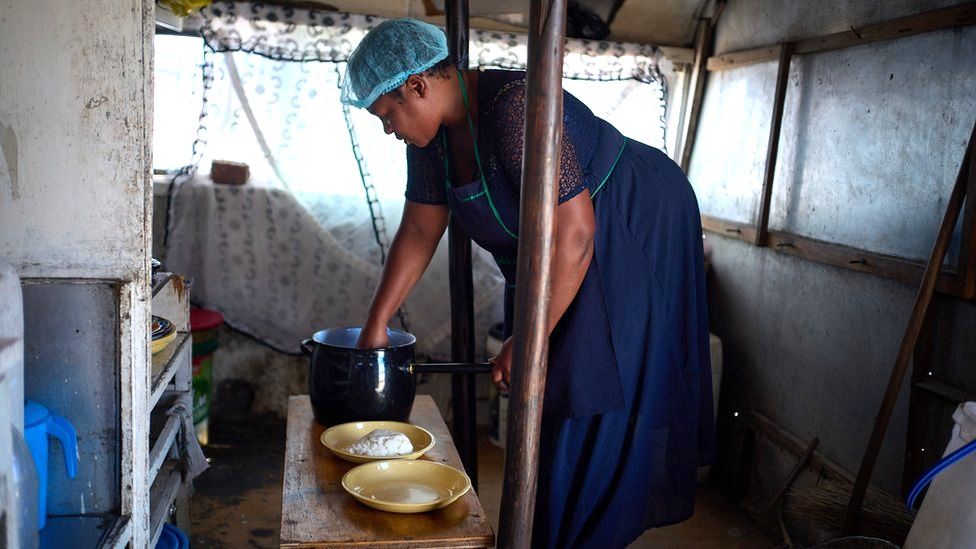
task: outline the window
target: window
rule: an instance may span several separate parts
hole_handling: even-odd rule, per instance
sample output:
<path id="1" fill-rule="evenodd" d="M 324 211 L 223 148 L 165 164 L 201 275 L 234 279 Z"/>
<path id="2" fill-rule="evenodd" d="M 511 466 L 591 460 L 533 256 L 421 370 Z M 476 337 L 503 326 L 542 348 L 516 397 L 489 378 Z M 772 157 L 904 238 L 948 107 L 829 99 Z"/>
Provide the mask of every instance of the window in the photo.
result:
<path id="1" fill-rule="evenodd" d="M 168 35 L 156 35 L 154 40 L 155 54 L 154 76 L 155 80 L 153 138 L 153 167 L 158 172 L 174 172 L 190 162 L 192 154 L 192 144 L 196 138 L 202 104 L 202 71 L 201 67 L 203 43 L 201 38 L 195 37 Z"/>

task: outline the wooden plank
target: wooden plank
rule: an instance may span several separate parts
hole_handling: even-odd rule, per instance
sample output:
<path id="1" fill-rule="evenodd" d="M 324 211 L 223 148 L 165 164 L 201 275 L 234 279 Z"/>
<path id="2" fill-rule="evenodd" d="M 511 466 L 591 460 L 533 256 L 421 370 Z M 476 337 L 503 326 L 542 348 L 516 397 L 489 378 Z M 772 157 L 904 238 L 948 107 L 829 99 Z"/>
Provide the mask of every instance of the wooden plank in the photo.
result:
<path id="1" fill-rule="evenodd" d="M 426 513 L 408 514 L 387 513 L 364 506 L 345 492 L 341 485 L 341 477 L 355 465 L 341 460 L 327 451 L 318 439 L 325 428 L 314 420 L 308 395 L 289 397 L 280 541 L 282 547 L 321 548 L 362 547 L 405 548 L 436 547 L 492 547 L 495 538 L 475 490 L 446 508 Z M 421 459 L 443 463 L 464 470 L 448 430 L 431 396 L 417 396 L 409 421 L 431 431 L 437 444 Z"/>
<path id="2" fill-rule="evenodd" d="M 976 294 L 976 162 L 972 161 L 976 147 L 976 143 L 971 137 L 963 163 L 968 163 L 968 169 L 963 170 L 967 173 L 967 195 L 963 216 L 962 236 L 960 240 L 960 257 L 958 269 L 962 276 L 962 293 L 964 299 L 972 299 Z"/>
<path id="3" fill-rule="evenodd" d="M 753 411 L 748 413 L 747 418 L 751 427 L 774 443 L 796 456 L 803 456 L 808 444 L 797 436 L 791 433 L 760 412 Z M 829 479 L 842 482 L 853 483 L 854 475 L 818 451 L 814 451 L 808 461 L 809 467 Z"/>
<path id="4" fill-rule="evenodd" d="M 706 62 L 706 68 L 708 72 L 727 70 L 759 63 L 771 61 L 777 59 L 780 50 L 778 46 L 764 46 L 764 47 L 740 51 L 709 57 Z"/>
<path id="5" fill-rule="evenodd" d="M 130 542 L 133 547 L 147 547 L 156 545 L 150 542 L 150 484 L 148 478 L 149 461 L 150 371 L 151 359 L 149 350 L 150 302 L 150 289 L 144 280 L 122 284 L 120 288 L 119 319 L 119 364 L 121 375 L 121 406 L 122 458 L 121 463 L 122 479 L 122 514 L 130 516 L 132 523 L 132 536 Z"/>
<path id="6" fill-rule="evenodd" d="M 765 246 L 767 242 L 768 224 L 780 135 L 793 45 L 788 42 L 780 45 L 779 61 L 770 126 L 759 212 L 754 243 L 758 246 Z"/>
<path id="7" fill-rule="evenodd" d="M 720 19 L 721 15 L 725 8 L 728 0 L 717 0 L 714 10 L 710 18 L 710 26 L 714 29 Z"/>
<path id="8" fill-rule="evenodd" d="M 163 350 L 151 358 L 151 387 L 148 405 L 149 411 L 153 408 L 162 396 L 170 382 L 179 371 L 184 368 L 189 361 L 192 350 L 192 336 L 187 333 L 179 333 L 176 339 Z"/>
<path id="9" fill-rule="evenodd" d="M 521 193 L 514 317 L 514 344 L 511 374 L 510 406 L 499 529 L 499 547 L 503 549 L 530 547 L 532 539 L 549 340 L 549 299 L 551 295 L 551 273 L 555 243 L 557 193 L 560 167 L 563 109 L 562 79 L 567 8 L 567 0 L 532 0 L 530 7 Z"/>
<path id="10" fill-rule="evenodd" d="M 158 289 L 154 283 L 151 305 L 152 314 L 166 319 L 173 323 L 178 332 L 190 332 L 189 312 L 190 293 L 192 282 L 188 282 L 182 275 L 170 274 Z"/>
<path id="11" fill-rule="evenodd" d="M 705 67 L 705 62 L 712 46 L 713 29 L 708 19 L 701 19 L 699 23 L 696 36 L 695 55 L 695 61 L 690 80 L 692 88 L 690 94 L 692 98 L 690 109 L 687 113 L 684 134 L 681 139 L 680 156 L 680 166 L 687 175 L 690 165 L 690 159 L 696 137 L 697 128 L 704 94 L 704 90 L 707 74 Z"/>
<path id="12" fill-rule="evenodd" d="M 799 475 L 806 467 L 814 452 L 819 444 L 819 438 L 815 437 L 808 445 L 806 449 L 795 464 L 782 483 L 776 493 L 774 493 L 769 502 L 760 508 L 760 513 L 765 514 L 774 510 Z"/>
<path id="13" fill-rule="evenodd" d="M 919 390 L 918 384 L 929 378 L 934 366 L 932 362 L 932 349 L 934 334 L 934 324 L 931 312 L 925 320 L 913 355 L 912 368 L 912 384 L 910 394 L 908 423 L 905 458 L 905 463 L 903 468 L 902 497 L 907 496 L 915 481 L 924 473 L 925 465 L 924 456 L 921 450 L 924 446 L 929 410 L 928 404 L 930 395 L 925 394 Z"/>
<path id="14" fill-rule="evenodd" d="M 152 484 L 150 497 L 151 511 L 151 523 L 148 547 L 155 547 L 161 534 L 163 525 L 169 515 L 169 511 L 182 485 L 182 476 L 180 469 L 179 462 L 174 459 L 165 464 L 158 477 L 157 481 Z"/>
<path id="15" fill-rule="evenodd" d="M 834 50 L 910 36 L 924 33 L 976 24 L 976 2 L 968 2 L 962 4 L 861 27 L 821 36 L 798 40 L 795 44 L 794 54 L 807 54 Z M 715 56 L 708 59 L 706 68 L 710 71 L 726 70 L 777 59 L 778 49 L 774 46 L 764 46 Z"/>
<path id="16" fill-rule="evenodd" d="M 782 231 L 768 231 L 767 246 L 777 252 L 824 264 L 895 280 L 907 284 L 917 285 L 921 280 L 925 267 L 923 263 L 877 253 L 839 244 L 821 241 Z M 702 225 L 704 230 L 714 234 L 750 243 L 754 242 L 756 230 L 754 226 L 744 223 L 726 220 L 702 214 Z M 937 282 L 937 290 L 943 294 L 961 297 L 961 284 L 957 273 L 948 269 L 942 269 Z"/>
<path id="17" fill-rule="evenodd" d="M 180 428 L 181 418 L 175 415 L 169 417 L 153 445 L 150 452 L 150 464 L 148 476 L 150 483 L 154 481 L 162 467 L 167 456 L 175 441 Z"/>
<path id="18" fill-rule="evenodd" d="M 780 252 L 847 269 L 867 273 L 913 285 L 920 283 L 925 269 L 925 264 L 919 262 L 872 252 L 844 245 L 820 241 L 781 231 L 769 231 L 769 246 Z M 958 278 L 954 272 L 947 269 L 938 276 L 937 288 L 942 294 L 959 295 Z"/>
<path id="19" fill-rule="evenodd" d="M 132 534 L 132 523 L 128 516 L 122 516 L 114 523 L 106 536 L 105 541 L 102 546 L 105 549 L 124 549 L 130 541 Z"/>
<path id="20" fill-rule="evenodd" d="M 904 334 L 874 425 L 871 436 L 866 447 L 848 505 L 844 523 L 844 532 L 850 535 L 856 531 L 864 498 L 891 418 L 904 377 L 935 291 L 938 275 L 942 267 L 966 194 L 966 170 L 960 170 L 947 204 L 937 237 L 928 261 L 909 321 Z M 976 136 L 976 125 L 972 130 Z"/>
<path id="21" fill-rule="evenodd" d="M 167 272 L 159 272 L 151 276 L 151 282 L 152 290 L 151 294 L 154 298 L 159 291 L 169 283 L 170 279 L 174 276 L 173 273 Z"/>
<path id="22" fill-rule="evenodd" d="M 918 383 L 917 386 L 921 389 L 946 401 L 957 404 L 965 402 L 976 401 L 976 393 L 970 392 L 941 381 L 935 380 L 926 380 Z"/>
<path id="23" fill-rule="evenodd" d="M 703 230 L 719 235 L 751 243 L 755 241 L 755 226 L 748 224 L 726 220 L 716 217 L 703 214 L 701 217 Z"/>

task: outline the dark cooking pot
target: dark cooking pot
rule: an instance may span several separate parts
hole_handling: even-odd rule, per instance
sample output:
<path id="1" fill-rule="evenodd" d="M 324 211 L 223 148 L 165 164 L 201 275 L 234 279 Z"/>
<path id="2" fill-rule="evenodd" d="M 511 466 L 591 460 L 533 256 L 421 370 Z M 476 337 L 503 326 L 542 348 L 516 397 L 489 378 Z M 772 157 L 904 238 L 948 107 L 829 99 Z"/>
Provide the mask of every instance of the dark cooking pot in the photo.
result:
<path id="1" fill-rule="evenodd" d="M 356 421 L 379 420 L 406 421 L 411 411 L 417 385 L 415 373 L 486 373 L 491 371 L 491 363 L 439 363 L 417 364 L 414 360 L 415 336 L 402 331 L 388 329 L 389 347 L 377 349 L 361 349 L 356 347 L 361 328 L 334 328 L 316 332 L 311 339 L 304 340 L 301 346 L 304 353 L 310 357 L 309 388 L 311 402 L 316 420 L 326 425 Z"/>

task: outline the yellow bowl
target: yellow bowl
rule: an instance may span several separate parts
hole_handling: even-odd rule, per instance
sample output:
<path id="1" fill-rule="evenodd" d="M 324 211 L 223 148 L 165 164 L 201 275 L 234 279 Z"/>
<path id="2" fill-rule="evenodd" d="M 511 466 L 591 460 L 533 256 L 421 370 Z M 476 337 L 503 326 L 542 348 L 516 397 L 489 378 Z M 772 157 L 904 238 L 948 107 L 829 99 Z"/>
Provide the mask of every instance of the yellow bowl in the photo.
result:
<path id="1" fill-rule="evenodd" d="M 367 421 L 348 423 L 337 425 L 325 430 L 320 437 L 322 444 L 334 454 L 340 458 L 353 463 L 364 463 L 389 460 L 415 460 L 435 446 L 434 437 L 429 431 L 413 424 L 390 421 Z M 397 456 L 383 456 L 375 457 L 360 455 L 348 452 L 347 449 L 362 438 L 378 428 L 403 433 L 410 441 L 414 449 L 413 453 Z"/>
<path id="2" fill-rule="evenodd" d="M 169 334 L 151 341 L 151 354 L 155 355 L 165 349 L 177 336 L 177 332 L 174 330 Z"/>
<path id="3" fill-rule="evenodd" d="M 419 513 L 446 507 L 460 498 L 472 487 L 469 477 L 460 470 L 437 462 L 421 461 L 387 460 L 360 465 L 351 469 L 342 477 L 342 486 L 349 494 L 367 506 L 384 511 L 400 513 Z"/>

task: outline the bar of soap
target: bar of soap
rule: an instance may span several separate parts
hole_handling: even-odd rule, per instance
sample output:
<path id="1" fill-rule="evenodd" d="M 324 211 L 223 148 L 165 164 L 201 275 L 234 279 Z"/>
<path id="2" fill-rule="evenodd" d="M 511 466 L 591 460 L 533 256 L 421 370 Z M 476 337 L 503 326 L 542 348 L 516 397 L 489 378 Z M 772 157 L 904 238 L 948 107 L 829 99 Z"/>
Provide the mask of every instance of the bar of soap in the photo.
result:
<path id="1" fill-rule="evenodd" d="M 384 429 L 377 429 L 363 437 L 347 449 L 348 453 L 371 457 L 385 457 L 411 454 L 414 449 L 408 437 L 402 433 Z"/>

